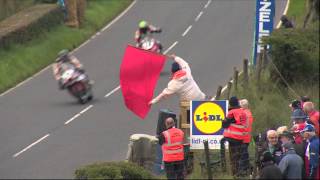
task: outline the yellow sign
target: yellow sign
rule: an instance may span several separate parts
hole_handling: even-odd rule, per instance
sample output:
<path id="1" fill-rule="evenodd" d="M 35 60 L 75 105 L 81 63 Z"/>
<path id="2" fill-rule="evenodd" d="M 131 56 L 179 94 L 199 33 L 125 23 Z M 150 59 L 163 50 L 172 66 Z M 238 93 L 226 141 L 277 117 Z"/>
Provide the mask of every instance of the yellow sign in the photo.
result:
<path id="1" fill-rule="evenodd" d="M 197 129 L 201 132 L 205 134 L 211 134 L 215 133 L 221 129 L 222 125 L 222 120 L 224 120 L 225 116 L 224 110 L 220 106 L 215 103 L 211 102 L 205 102 L 200 105 L 195 109 L 193 119 L 194 124 Z"/>

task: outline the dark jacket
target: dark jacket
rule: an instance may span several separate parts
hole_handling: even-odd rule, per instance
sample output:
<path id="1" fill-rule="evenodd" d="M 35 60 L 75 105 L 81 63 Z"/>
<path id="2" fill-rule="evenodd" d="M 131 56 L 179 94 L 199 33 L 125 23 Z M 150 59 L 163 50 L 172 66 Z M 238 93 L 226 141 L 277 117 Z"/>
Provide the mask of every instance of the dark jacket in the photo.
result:
<path id="1" fill-rule="evenodd" d="M 278 165 L 281 160 L 283 156 L 282 149 L 280 143 L 279 143 L 277 144 L 276 144 L 273 152 L 271 152 L 273 157 L 274 162 Z M 268 142 L 266 142 L 262 144 L 260 148 L 258 148 L 258 155 L 260 161 L 262 159 L 262 155 L 264 151 L 269 151 Z M 258 163 L 261 165 L 261 162 Z"/>
<path id="2" fill-rule="evenodd" d="M 267 161 L 269 162 L 262 163 L 264 164 L 262 170 L 260 171 L 260 175 L 259 179 L 283 179 L 282 174 L 280 170 L 272 161 Z"/>

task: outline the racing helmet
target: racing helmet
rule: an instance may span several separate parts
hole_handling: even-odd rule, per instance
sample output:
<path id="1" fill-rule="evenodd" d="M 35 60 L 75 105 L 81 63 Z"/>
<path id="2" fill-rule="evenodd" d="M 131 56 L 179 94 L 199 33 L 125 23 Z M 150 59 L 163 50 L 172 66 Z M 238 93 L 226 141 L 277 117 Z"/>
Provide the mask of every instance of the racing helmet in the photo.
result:
<path id="1" fill-rule="evenodd" d="M 139 22 L 139 29 L 144 29 L 148 27 L 148 25 L 147 21 L 143 20 Z"/>
<path id="2" fill-rule="evenodd" d="M 56 62 L 61 62 L 59 61 L 65 60 L 69 53 L 69 50 L 68 49 L 64 49 L 60 51 L 57 56 Z"/>

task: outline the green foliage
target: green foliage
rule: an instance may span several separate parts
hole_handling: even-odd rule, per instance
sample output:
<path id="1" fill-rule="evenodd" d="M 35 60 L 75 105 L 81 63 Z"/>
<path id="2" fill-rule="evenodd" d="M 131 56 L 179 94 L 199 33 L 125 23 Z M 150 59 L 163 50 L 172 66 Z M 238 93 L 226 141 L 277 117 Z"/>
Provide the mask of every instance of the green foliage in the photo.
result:
<path id="1" fill-rule="evenodd" d="M 266 43 L 271 45 L 271 55 L 274 63 L 277 67 L 285 79 L 290 83 L 295 82 L 303 82 L 310 83 L 314 81 L 318 81 L 319 71 L 319 28 L 317 27 L 307 29 L 283 29 L 275 30 L 270 37 L 264 39 Z M 274 68 L 271 72 L 273 74 L 272 79 L 276 79 L 280 77 Z"/>
<path id="2" fill-rule="evenodd" d="M 75 171 L 75 178 L 78 179 L 152 179 L 153 177 L 150 172 L 149 172 L 136 164 L 127 162 L 105 162 L 103 163 L 97 163 L 93 164 L 80 168 Z"/>

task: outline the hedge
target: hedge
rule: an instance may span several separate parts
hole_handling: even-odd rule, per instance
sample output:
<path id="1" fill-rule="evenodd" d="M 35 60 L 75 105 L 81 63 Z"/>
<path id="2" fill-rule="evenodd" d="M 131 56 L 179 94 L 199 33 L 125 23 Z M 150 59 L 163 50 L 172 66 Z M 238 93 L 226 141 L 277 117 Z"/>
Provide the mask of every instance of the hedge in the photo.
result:
<path id="1" fill-rule="evenodd" d="M 150 179 L 154 178 L 149 171 L 146 170 L 136 164 L 128 162 L 104 162 L 102 163 L 97 163 L 85 166 L 85 167 L 80 168 L 75 171 L 75 179 Z"/>
<path id="2" fill-rule="evenodd" d="M 290 83 L 306 83 L 319 82 L 319 26 L 316 25 L 311 28 L 305 29 L 283 29 L 275 30 L 270 37 L 264 39 L 266 43 L 271 44 L 271 55 L 274 63 L 277 67 L 285 79 Z M 279 78 L 278 74 L 274 68 L 272 71 L 273 80 Z"/>
<path id="3" fill-rule="evenodd" d="M 39 4 L 30 7 L 0 22 L 0 48 L 8 48 L 11 43 L 23 43 L 30 40 L 35 37 L 39 36 L 43 31 L 48 31 L 54 26 L 63 22 L 63 14 L 59 7 L 55 4 Z"/>

